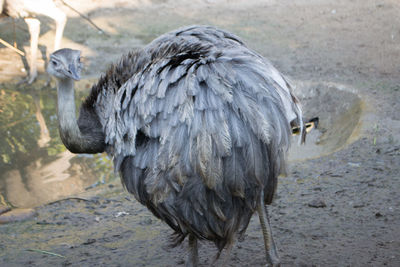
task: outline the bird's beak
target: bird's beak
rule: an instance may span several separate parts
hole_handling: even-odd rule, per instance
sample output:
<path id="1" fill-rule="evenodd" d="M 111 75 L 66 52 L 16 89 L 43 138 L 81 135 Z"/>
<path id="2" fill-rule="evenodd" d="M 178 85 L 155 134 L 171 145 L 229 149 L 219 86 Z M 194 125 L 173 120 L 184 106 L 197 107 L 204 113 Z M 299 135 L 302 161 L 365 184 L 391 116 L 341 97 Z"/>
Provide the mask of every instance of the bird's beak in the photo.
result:
<path id="1" fill-rule="evenodd" d="M 79 71 L 75 66 L 75 64 L 69 64 L 68 69 L 70 71 L 68 71 L 70 78 L 71 78 L 77 81 L 81 79 L 81 77 Z"/>
<path id="2" fill-rule="evenodd" d="M 302 127 L 298 126 L 297 125 L 292 127 L 292 135 L 298 135 L 302 134 L 301 144 L 305 143 L 305 138 L 307 133 L 309 133 L 313 128 L 318 129 L 319 119 L 318 117 L 315 117 L 311 119 L 306 123 L 304 124 L 303 129 L 303 133 L 301 133 L 301 131 Z"/>

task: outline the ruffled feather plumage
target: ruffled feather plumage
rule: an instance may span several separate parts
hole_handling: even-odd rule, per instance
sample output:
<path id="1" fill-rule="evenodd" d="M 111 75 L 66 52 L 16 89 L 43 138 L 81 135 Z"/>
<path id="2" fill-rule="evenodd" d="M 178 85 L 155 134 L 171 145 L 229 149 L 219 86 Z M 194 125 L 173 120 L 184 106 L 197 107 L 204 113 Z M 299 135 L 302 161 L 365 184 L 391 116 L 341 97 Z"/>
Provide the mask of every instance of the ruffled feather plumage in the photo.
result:
<path id="1" fill-rule="evenodd" d="M 144 48 L 129 54 L 111 68 L 93 89 L 83 106 L 95 109 L 104 130 L 108 151 L 115 157 L 115 167 L 121 173 L 123 185 L 143 204 L 175 230 L 178 236 L 177 240 L 182 241 L 189 233 L 200 239 L 213 240 L 220 250 L 232 241 L 239 230 L 245 230 L 254 211 L 262 189 L 265 196 L 265 204 L 270 204 L 276 188 L 277 176 L 283 167 L 285 153 L 289 145 L 290 121 L 296 120 L 301 124 L 301 111 L 285 78 L 266 60 L 246 47 L 239 38 L 227 32 L 210 27 L 194 26 L 174 31 L 161 36 Z"/>

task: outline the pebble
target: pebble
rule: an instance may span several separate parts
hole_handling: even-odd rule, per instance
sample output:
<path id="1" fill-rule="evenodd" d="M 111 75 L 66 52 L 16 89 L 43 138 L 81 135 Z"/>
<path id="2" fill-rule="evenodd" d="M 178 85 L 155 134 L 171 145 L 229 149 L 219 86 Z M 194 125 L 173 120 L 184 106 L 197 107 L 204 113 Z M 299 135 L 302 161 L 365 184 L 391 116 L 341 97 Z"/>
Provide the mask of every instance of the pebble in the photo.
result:
<path id="1" fill-rule="evenodd" d="M 88 239 L 87 241 L 82 244 L 84 245 L 88 245 L 92 244 L 96 242 L 96 239 Z"/>
<path id="2" fill-rule="evenodd" d="M 322 208 L 326 207 L 326 204 L 324 200 L 320 198 L 316 198 L 316 199 L 311 200 L 308 204 L 309 207 L 318 208 Z"/>

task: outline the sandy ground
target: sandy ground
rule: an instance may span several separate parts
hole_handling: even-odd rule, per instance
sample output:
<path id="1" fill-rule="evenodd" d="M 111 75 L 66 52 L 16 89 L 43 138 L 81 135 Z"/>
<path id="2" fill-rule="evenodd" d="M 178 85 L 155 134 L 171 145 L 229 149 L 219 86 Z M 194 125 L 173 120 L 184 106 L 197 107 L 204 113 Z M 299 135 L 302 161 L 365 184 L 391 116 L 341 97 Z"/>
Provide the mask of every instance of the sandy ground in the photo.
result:
<path id="1" fill-rule="evenodd" d="M 157 36 L 176 27 L 192 24 L 210 24 L 230 30 L 243 38 L 249 46 L 268 58 L 284 73 L 295 81 L 308 81 L 343 84 L 359 95 L 363 103 L 363 115 L 357 130 L 348 144 L 338 151 L 322 157 L 292 163 L 287 177 L 280 179 L 278 195 L 271 209 L 273 230 L 283 266 L 400 266 L 400 67 L 400 3 L 395 0 L 359 0 L 349 1 L 307 0 L 195 1 L 106 1 L 94 0 L 86 1 L 68 0 L 70 4 L 88 16 L 110 35 L 101 34 L 67 8 L 63 8 L 69 15 L 62 46 L 81 49 L 86 58 L 85 77 L 94 79 L 124 52 L 143 46 Z M 0 266 L 175 266 L 184 264 L 186 244 L 174 249 L 167 248 L 170 229 L 155 218 L 122 189 L 118 180 L 90 191 L 74 199 L 70 199 L 39 207 L 35 218 L 21 223 L 0 225 Z M 262 237 L 257 216 L 253 217 L 244 241 L 236 243 L 226 266 L 265 266 Z M 0 47 L 0 69 L 2 82 L 16 82 L 24 76 L 21 58 Z M 41 50 L 51 51 L 55 27 L 49 19 L 42 19 Z M 200 266 L 209 266 L 217 250 L 211 244 L 205 242 L 200 245 Z M 0 23 L 1 38 L 13 36 L 7 20 Z M 29 38 L 27 33 L 21 30 L 16 41 L 27 47 Z M 45 254 L 37 250 L 49 251 L 58 255 Z M 26 27 L 22 21 L 18 27 Z M 44 73 L 39 79 L 46 80 Z M 43 60 L 39 69 L 43 71 Z"/>

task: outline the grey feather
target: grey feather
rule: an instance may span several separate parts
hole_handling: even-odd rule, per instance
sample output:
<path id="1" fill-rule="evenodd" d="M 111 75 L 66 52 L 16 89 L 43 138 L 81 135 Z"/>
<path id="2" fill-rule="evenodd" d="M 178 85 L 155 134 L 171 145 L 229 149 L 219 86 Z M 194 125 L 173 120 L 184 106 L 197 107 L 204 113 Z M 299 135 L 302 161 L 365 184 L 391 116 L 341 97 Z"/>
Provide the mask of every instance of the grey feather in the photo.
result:
<path id="1" fill-rule="evenodd" d="M 141 50 L 130 54 L 130 58 L 122 61 L 119 68 L 125 67 L 128 77 L 119 79 L 119 86 L 98 84 L 93 90 L 91 98 L 96 99 L 95 107 L 105 134 L 105 141 L 115 159 L 115 169 L 121 172 L 122 180 L 127 190 L 156 215 L 170 225 L 182 239 L 190 233 L 198 238 L 212 240 L 220 250 L 233 240 L 236 233 L 245 230 L 254 211 L 261 191 L 265 191 L 265 203 L 270 204 L 276 188 L 278 174 L 284 166 L 285 154 L 289 146 L 290 120 L 301 122 L 301 110 L 286 79 L 266 60 L 246 47 L 239 38 L 227 32 L 210 27 L 192 26 L 174 31 L 161 36 Z M 108 77 L 116 74 L 111 71 Z"/>

